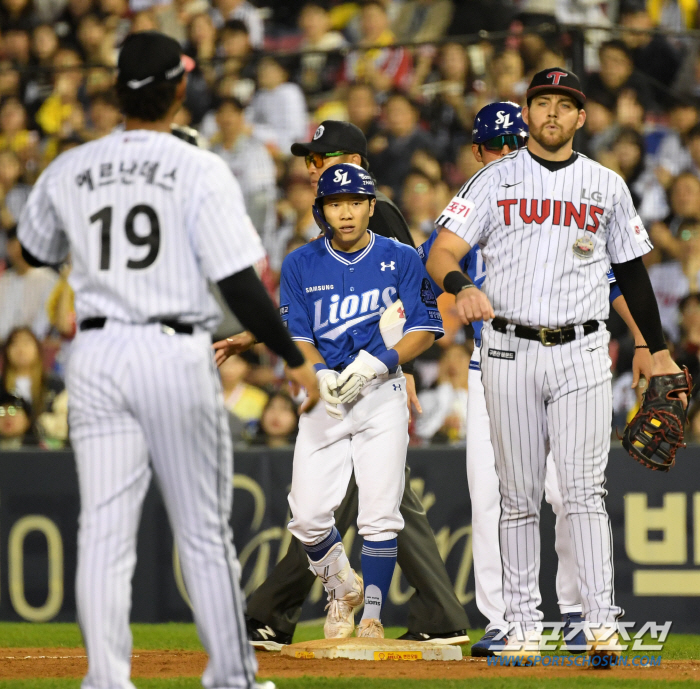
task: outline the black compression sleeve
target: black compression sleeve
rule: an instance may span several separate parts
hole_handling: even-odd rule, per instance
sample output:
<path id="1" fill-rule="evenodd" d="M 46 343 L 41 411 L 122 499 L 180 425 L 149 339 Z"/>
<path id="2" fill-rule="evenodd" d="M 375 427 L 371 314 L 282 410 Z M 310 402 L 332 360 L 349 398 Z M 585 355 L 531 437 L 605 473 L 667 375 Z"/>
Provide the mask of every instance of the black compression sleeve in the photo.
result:
<path id="1" fill-rule="evenodd" d="M 229 307 L 244 327 L 252 332 L 258 341 L 263 342 L 273 351 L 284 359 L 290 367 L 294 368 L 304 363 L 304 357 L 291 338 L 280 317 L 277 310 L 253 268 L 249 267 L 218 282 L 221 293 Z"/>
<path id="2" fill-rule="evenodd" d="M 613 272 L 633 318 L 642 334 L 652 354 L 656 352 L 667 348 L 664 339 L 658 306 L 646 268 L 643 263 L 641 258 L 636 258 L 630 261 L 619 264 L 612 264 Z"/>

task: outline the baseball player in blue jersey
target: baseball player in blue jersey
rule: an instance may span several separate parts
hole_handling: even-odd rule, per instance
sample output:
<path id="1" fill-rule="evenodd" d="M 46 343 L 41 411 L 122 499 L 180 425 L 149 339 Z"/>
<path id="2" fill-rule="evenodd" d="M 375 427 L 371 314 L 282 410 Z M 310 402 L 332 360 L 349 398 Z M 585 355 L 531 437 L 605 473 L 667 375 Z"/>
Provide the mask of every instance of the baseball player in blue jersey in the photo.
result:
<path id="1" fill-rule="evenodd" d="M 357 630 L 357 637 L 384 637 L 380 619 L 382 604 L 386 600 L 396 561 L 397 535 L 404 525 L 399 506 L 403 489 L 408 433 L 407 387 L 399 365 L 418 356 L 443 334 L 442 322 L 426 271 L 413 248 L 374 234 L 367 229 L 375 204 L 375 189 L 370 175 L 357 165 L 339 164 L 325 171 L 319 180 L 314 213 L 326 236 L 294 251 L 283 261 L 279 310 L 294 341 L 315 366 L 325 405 L 310 413 L 302 415 L 295 449 L 292 484 L 289 499 L 292 517 L 288 529 L 303 543 L 312 570 L 321 578 L 328 594 L 329 610 L 324 628 L 326 638 L 349 638 L 355 629 L 353 609 L 365 601 L 364 614 Z M 359 492 L 358 530 L 363 539 L 362 562 L 365 590 L 362 579 L 352 570 L 334 522 L 334 512 L 344 498 L 353 469 Z M 380 325 L 383 315 L 397 314 L 400 333 L 390 341 Z"/>
<path id="2" fill-rule="evenodd" d="M 500 495 L 480 367 L 480 355 L 482 320 L 471 323 L 474 330 L 475 346 L 470 365 L 467 410 L 467 472 L 472 510 L 472 539 L 477 607 L 489 621 L 483 638 L 471 646 L 472 656 L 492 655 L 505 645 L 504 634 L 507 628 L 502 587 L 502 565 L 498 537 L 500 511 Z M 582 612 L 575 558 L 561 492 L 550 453 L 546 461 L 545 497 L 556 515 L 555 546 L 559 561 L 556 583 L 558 601 L 564 624 L 563 634 L 568 640 L 568 647 L 576 652 L 585 650 Z M 486 105 L 476 116 L 473 134 L 473 153 L 477 161 L 486 165 L 525 145 L 528 137 L 528 127 L 523 121 L 520 107 L 511 102 L 499 102 Z M 638 345 L 645 342 L 633 320 L 611 270 L 607 273 L 610 284 L 610 301 L 630 328 Z M 480 289 L 486 277 L 480 246 L 474 246 L 461 260 L 460 267 Z M 636 386 L 641 371 L 647 367 L 648 349 L 635 349 L 634 374 Z M 425 264 L 437 234 L 437 229 L 417 251 Z M 432 290 L 438 295 L 443 291 L 431 278 Z"/>

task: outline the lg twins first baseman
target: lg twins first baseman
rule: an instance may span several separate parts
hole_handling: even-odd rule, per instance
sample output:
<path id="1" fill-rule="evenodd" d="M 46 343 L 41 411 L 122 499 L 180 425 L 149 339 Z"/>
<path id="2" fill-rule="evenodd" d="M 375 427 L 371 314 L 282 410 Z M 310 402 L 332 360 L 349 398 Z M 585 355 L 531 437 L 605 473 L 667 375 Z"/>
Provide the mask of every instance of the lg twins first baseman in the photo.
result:
<path id="1" fill-rule="evenodd" d="M 289 500 L 292 518 L 288 529 L 304 545 L 311 569 L 321 578 L 328 594 L 329 610 L 324 630 L 326 638 L 350 637 L 354 630 L 353 609 L 363 602 L 363 582 L 350 567 L 339 533 L 334 524 L 334 512 L 343 501 L 353 469 L 359 493 L 358 528 L 363 539 L 364 613 L 357 631 L 357 637 L 384 637 L 379 615 L 389 590 L 397 555 L 397 533 L 404 527 L 399 507 L 404 488 L 404 472 L 408 439 L 407 387 L 399 365 L 420 355 L 443 333 L 441 317 L 425 270 L 414 248 L 374 234 L 367 229 L 376 202 L 372 177 L 359 166 L 345 163 L 328 168 L 319 179 L 314 213 L 326 236 L 291 253 L 282 264 L 280 308 L 293 339 L 316 368 L 325 405 L 301 417 L 294 455 L 292 484 Z M 402 331 L 391 344 L 380 331 L 381 317 L 401 310 L 405 315 Z"/>
<path id="2" fill-rule="evenodd" d="M 653 375 L 678 371 L 664 345 L 657 305 L 641 258 L 652 246 L 621 177 L 572 150 L 573 133 L 585 123 L 584 98 L 577 76 L 558 68 L 537 73 L 529 88 L 523 116 L 531 131 L 528 146 L 487 166 L 466 183 L 437 221 L 441 227 L 426 264 L 434 280 L 457 297 L 457 309 L 464 321 L 486 320 L 482 332 L 481 365 L 501 496 L 500 537 L 506 619 L 511 632 L 519 625 L 527 634 L 524 646 L 511 635 L 505 654 L 522 657 L 539 655 L 539 516 L 548 447 L 552 452 L 575 553 L 583 612 L 592 632 L 591 655 L 615 654 L 616 622 L 622 611 L 614 602 L 610 527 L 604 504 L 604 474 L 610 443 L 611 402 L 609 336 L 603 322 L 609 312 L 607 271 L 612 267 L 627 304 L 653 356 Z M 482 292 L 461 272 L 459 261 L 477 243 L 481 248 L 487 272 Z"/>
<path id="3" fill-rule="evenodd" d="M 247 642 L 238 566 L 229 523 L 232 492 L 232 448 L 220 383 L 211 350 L 211 333 L 222 315 L 208 290 L 207 279 L 217 282 L 234 313 L 294 367 L 291 376 L 310 391 L 310 402 L 318 398 L 315 374 L 291 340 L 252 266 L 265 254 L 246 212 L 239 186 L 222 160 L 171 135 L 171 121 L 184 100 L 186 80 L 178 42 L 161 34 L 146 31 L 128 36 L 119 55 L 117 91 L 126 120 L 125 129 L 61 155 L 41 175 L 22 214 L 18 234 L 28 261 L 35 264 L 60 264 L 70 252 L 79 332 L 71 349 L 67 380 L 71 440 L 76 456 L 81 502 L 76 590 L 79 621 L 89 659 L 84 689 L 135 689 L 130 681 L 131 637 L 129 622 L 132 577 L 136 560 L 136 540 L 141 508 L 153 472 L 157 475 L 181 558 L 183 573 L 201 640 L 210 656 L 202 684 L 211 689 L 251 689 L 255 684 L 256 660 Z"/>

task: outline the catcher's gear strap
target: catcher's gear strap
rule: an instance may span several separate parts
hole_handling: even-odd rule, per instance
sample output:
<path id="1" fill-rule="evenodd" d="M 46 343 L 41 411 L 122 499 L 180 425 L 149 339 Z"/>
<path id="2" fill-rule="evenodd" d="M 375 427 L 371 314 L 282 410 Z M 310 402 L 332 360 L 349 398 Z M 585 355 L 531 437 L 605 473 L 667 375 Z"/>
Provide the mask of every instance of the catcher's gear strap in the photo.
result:
<path id="1" fill-rule="evenodd" d="M 692 380 L 685 366 L 682 372 L 668 375 L 652 376 L 639 411 L 626 427 L 621 443 L 633 458 L 652 470 L 667 471 L 675 464 L 675 456 L 677 449 L 685 447 L 683 425 L 686 421 L 687 411 L 683 406 L 680 396 L 683 392 L 689 397 L 692 389 Z"/>

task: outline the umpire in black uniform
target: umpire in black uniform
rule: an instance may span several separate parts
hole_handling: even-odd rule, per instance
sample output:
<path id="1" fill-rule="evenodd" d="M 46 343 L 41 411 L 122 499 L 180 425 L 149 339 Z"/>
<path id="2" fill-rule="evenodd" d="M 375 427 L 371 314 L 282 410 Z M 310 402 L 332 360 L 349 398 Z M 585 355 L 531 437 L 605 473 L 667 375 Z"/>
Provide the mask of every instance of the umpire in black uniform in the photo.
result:
<path id="1" fill-rule="evenodd" d="M 405 489 L 400 508 L 405 524 L 398 536 L 398 563 L 409 583 L 415 590 L 409 602 L 408 630 L 403 639 L 451 644 L 466 643 L 468 619 L 454 592 L 422 504 L 410 486 L 410 468 L 406 466 Z M 315 575 L 309 571 L 307 556 L 299 541 L 292 538 L 287 554 L 275 567 L 267 579 L 252 595 L 247 604 L 248 633 L 251 643 L 258 649 L 277 650 L 290 643 L 304 602 L 315 580 Z M 313 187 L 325 169 L 336 163 L 355 163 L 367 169 L 367 142 L 361 130 L 350 123 L 326 120 L 318 127 L 311 142 L 293 144 L 291 151 L 296 156 L 305 156 Z M 378 191 L 375 212 L 370 221 L 370 229 L 377 234 L 414 246 L 407 223 L 394 203 Z M 358 491 L 353 475 L 345 498 L 335 514 L 336 527 L 342 535 L 356 522 L 358 511 Z M 225 341 L 216 344 L 218 361 L 251 345 L 253 340 L 244 335 L 229 339 L 232 345 L 227 353 Z M 402 367 L 409 383 L 409 404 L 412 399 L 416 402 L 411 365 Z"/>

